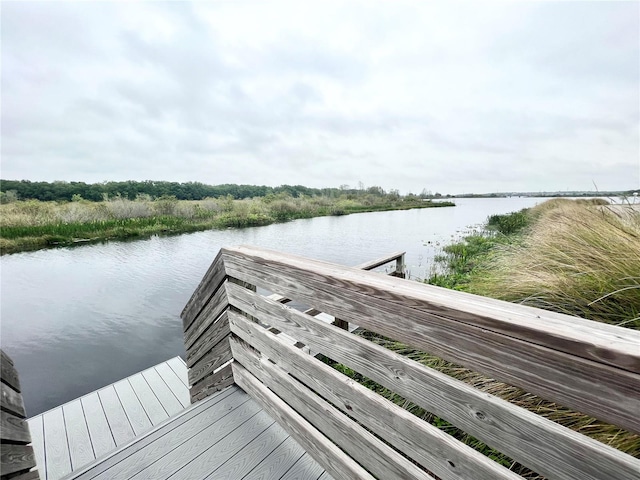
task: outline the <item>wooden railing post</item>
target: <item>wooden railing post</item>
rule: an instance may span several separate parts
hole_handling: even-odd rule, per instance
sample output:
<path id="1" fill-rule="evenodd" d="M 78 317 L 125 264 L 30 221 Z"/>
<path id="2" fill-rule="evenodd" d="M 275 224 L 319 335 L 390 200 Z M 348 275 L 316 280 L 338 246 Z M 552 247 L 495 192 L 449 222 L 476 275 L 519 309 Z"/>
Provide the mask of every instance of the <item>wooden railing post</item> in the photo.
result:
<path id="1" fill-rule="evenodd" d="M 0 476 L 2 480 L 8 479 L 21 480 L 39 480 L 38 470 L 31 471 L 36 465 L 34 452 L 31 444 L 31 439 L 21 392 L 18 373 L 11 358 L 0 349 L 1 391 L 1 424 L 0 437 L 1 441 L 0 450 Z"/>
<path id="2" fill-rule="evenodd" d="M 402 278 L 406 278 L 405 263 L 405 254 L 400 255 L 396 260 L 396 269 L 394 273 L 394 276 Z"/>

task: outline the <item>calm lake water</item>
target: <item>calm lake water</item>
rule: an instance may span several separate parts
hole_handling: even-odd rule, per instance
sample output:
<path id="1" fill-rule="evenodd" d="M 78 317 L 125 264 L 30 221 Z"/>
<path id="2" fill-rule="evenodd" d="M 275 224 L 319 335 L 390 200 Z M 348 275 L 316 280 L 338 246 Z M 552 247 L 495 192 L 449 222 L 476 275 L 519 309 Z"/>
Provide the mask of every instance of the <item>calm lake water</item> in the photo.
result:
<path id="1" fill-rule="evenodd" d="M 130 242 L 113 242 L 8 255 L 1 258 L 1 313 L 0 336 L 2 348 L 13 358 L 19 370 L 28 415 L 32 416 L 175 356 L 184 354 L 180 313 L 221 246 L 251 244 L 346 265 L 354 265 L 400 250 L 407 251 L 406 262 L 411 278 L 424 278 L 433 266 L 433 257 L 441 246 L 477 228 L 490 215 L 514 211 L 540 203 L 544 199 L 526 198 L 497 199 L 456 199 L 457 207 L 357 214 L 338 217 L 324 217 L 246 229 L 202 232 Z"/>

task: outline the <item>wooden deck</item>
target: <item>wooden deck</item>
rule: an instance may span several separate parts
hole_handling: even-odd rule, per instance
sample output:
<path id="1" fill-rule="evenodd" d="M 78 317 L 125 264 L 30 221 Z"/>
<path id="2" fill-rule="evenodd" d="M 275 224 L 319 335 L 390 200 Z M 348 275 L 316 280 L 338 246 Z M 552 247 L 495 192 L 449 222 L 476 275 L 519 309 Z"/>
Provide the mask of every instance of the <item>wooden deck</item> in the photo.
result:
<path id="1" fill-rule="evenodd" d="M 73 473 L 64 479 L 196 479 L 286 479 L 331 480 L 327 473 L 248 395 L 237 386 L 231 386 L 186 409 L 180 414 L 107 456 Z"/>
<path id="2" fill-rule="evenodd" d="M 34 417 L 28 420 L 34 450 L 41 480 L 57 480 L 138 437 L 164 421 L 181 413 L 190 403 L 187 381 L 187 368 L 180 356 L 167 361 Z"/>

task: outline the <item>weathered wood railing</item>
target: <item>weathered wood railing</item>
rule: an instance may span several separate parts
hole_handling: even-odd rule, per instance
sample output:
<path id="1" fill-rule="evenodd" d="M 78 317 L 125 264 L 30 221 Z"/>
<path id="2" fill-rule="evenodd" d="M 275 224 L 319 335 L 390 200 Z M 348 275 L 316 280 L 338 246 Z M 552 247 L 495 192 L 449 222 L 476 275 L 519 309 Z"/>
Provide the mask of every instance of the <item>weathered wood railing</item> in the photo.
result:
<path id="1" fill-rule="evenodd" d="M 2 480 L 8 479 L 19 480 L 38 480 L 39 475 L 37 470 L 29 471 L 36 466 L 35 457 L 32 446 L 28 445 L 31 441 L 28 423 L 25 421 L 26 414 L 22 397 L 18 373 L 11 358 L 0 349 L 0 379 L 1 395 L 0 412 L 1 418 L 0 441 L 0 476 Z"/>
<path id="2" fill-rule="evenodd" d="M 255 292 L 258 286 L 326 313 L 521 388 L 536 395 L 639 434 L 640 430 L 640 333 L 590 321 L 285 254 L 249 247 L 222 249 L 183 312 L 188 363 L 191 356 L 192 402 L 233 381 L 254 397 L 334 478 L 431 478 L 425 470 L 443 479 L 516 479 L 521 477 L 359 384 L 269 330 L 274 328 L 395 392 L 549 479 L 640 479 L 640 460 L 617 450 L 336 327 Z"/>

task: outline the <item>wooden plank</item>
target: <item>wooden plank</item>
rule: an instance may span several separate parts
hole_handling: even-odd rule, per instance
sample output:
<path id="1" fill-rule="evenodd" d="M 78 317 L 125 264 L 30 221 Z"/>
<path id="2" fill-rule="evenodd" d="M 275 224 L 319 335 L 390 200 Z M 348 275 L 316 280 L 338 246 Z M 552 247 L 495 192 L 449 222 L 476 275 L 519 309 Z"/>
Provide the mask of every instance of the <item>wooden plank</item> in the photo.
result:
<path id="1" fill-rule="evenodd" d="M 250 292 L 230 286 L 228 289 L 232 305 L 270 324 L 300 340 L 331 358 L 348 366 L 431 412 L 447 420 L 458 427 L 547 477 L 568 480 L 577 478 L 586 479 L 604 478 L 611 472 L 618 472 L 621 478 L 638 468 L 637 463 L 630 456 L 493 396 L 485 394 L 466 384 L 361 338 L 339 330 L 296 311 L 282 307 Z"/>
<path id="2" fill-rule="evenodd" d="M 44 480 L 44 477 L 40 477 L 38 471 L 34 470 L 32 471 L 17 475 L 18 476 L 11 477 L 11 480 Z"/>
<path id="3" fill-rule="evenodd" d="M 189 389 L 181 380 L 170 366 L 166 362 L 155 366 L 156 370 L 162 378 L 184 408 L 190 405 Z"/>
<path id="4" fill-rule="evenodd" d="M 232 359 L 228 341 L 228 334 L 207 354 L 189 369 L 188 376 L 190 385 L 194 386 L 202 379 L 213 372 L 224 364 Z"/>
<path id="5" fill-rule="evenodd" d="M 367 271 L 372 270 L 378 267 L 392 262 L 404 256 L 406 252 L 404 251 L 397 251 L 382 257 L 375 259 L 371 261 L 365 262 L 353 267 L 354 268 Z"/>
<path id="6" fill-rule="evenodd" d="M 409 305 L 417 311 L 454 318 L 459 323 L 465 323 L 572 354 L 640 374 L 640 332 L 558 313 L 411 281 L 402 281 L 391 277 L 311 259 L 249 246 L 221 249 L 228 275 L 228 260 L 244 260 L 261 267 L 267 265 L 280 271 L 280 276 L 298 277 L 302 275 L 321 279 L 327 289 L 334 290 L 335 286 L 372 297 L 376 297 L 399 306 Z M 260 286 L 253 278 L 244 281 Z M 271 289 L 279 284 L 271 283 Z"/>
<path id="7" fill-rule="evenodd" d="M 227 459 L 248 442 L 274 422 L 263 412 L 259 411 L 251 416 L 228 415 L 220 425 L 212 425 L 193 436 L 166 454 L 131 478 L 146 479 L 167 478 L 179 471 L 178 478 L 186 479 L 203 478 L 212 469 L 212 465 L 218 465 Z"/>
<path id="8" fill-rule="evenodd" d="M 36 464 L 42 480 L 46 480 L 45 450 L 44 439 L 44 431 L 42 414 L 28 420 L 30 432 L 32 439 L 32 446 L 34 450 Z"/>
<path id="9" fill-rule="evenodd" d="M 292 468 L 305 453 L 303 449 L 297 444 L 293 438 L 287 435 L 288 438 L 284 441 L 243 478 L 243 480 L 260 480 L 279 479 Z"/>
<path id="10" fill-rule="evenodd" d="M 174 357 L 166 362 L 174 372 L 183 384 L 188 388 L 188 369 L 186 364 L 184 360 L 180 357 Z"/>
<path id="11" fill-rule="evenodd" d="M 149 386 L 141 372 L 129 378 L 128 379 L 130 383 L 152 424 L 155 425 L 169 418 L 169 416 L 162 405 Z"/>
<path id="12" fill-rule="evenodd" d="M 50 411 L 43 415 L 45 453 L 47 478 L 52 479 L 57 479 L 71 472 L 71 459 L 68 445 L 68 441 L 64 421 L 63 409 L 59 407 Z"/>
<path id="13" fill-rule="evenodd" d="M 19 445 L 3 444 L 0 450 L 0 460 L 1 472 L 3 476 L 29 469 L 35 466 L 35 457 L 32 447 L 27 445 Z"/>
<path id="14" fill-rule="evenodd" d="M 114 449 L 116 445 L 99 397 L 97 392 L 94 392 L 81 398 L 81 402 L 85 416 L 90 437 L 94 452 L 97 458 Z"/>
<path id="15" fill-rule="evenodd" d="M 143 432 L 151 428 L 152 424 L 143 407 L 127 378 L 113 384 L 113 385 L 122 406 L 135 436 L 139 435 Z"/>
<path id="16" fill-rule="evenodd" d="M 323 434 L 241 365 L 236 361 L 232 365 L 234 375 L 237 385 L 245 391 L 300 444 L 312 457 L 338 480 L 374 480 L 374 477 L 365 470 L 356 462 L 333 443 Z"/>
<path id="17" fill-rule="evenodd" d="M 69 449 L 71 461 L 71 469 L 73 470 L 92 461 L 96 458 L 92 446 L 83 408 L 80 399 L 77 399 L 62 406 L 64 416 L 65 428 L 67 435 Z"/>
<path id="18" fill-rule="evenodd" d="M 194 343 L 207 331 L 214 322 L 224 311 L 228 305 L 222 284 L 211 299 L 204 307 L 202 311 L 198 316 L 191 324 L 188 328 L 184 329 L 184 340 L 185 348 L 188 352 Z"/>
<path id="19" fill-rule="evenodd" d="M 0 414 L 0 430 L 2 433 L 2 441 L 4 442 L 8 441 L 12 443 L 22 443 L 26 444 L 31 442 L 31 437 L 29 431 L 29 426 L 26 420 L 19 418 L 12 414 L 2 411 Z"/>
<path id="20" fill-rule="evenodd" d="M 327 365 L 294 347 L 288 345 L 241 315 L 230 312 L 230 320 L 233 333 L 259 350 L 281 367 L 341 410 L 428 470 L 441 478 L 492 480 L 504 479 L 517 480 L 522 478 L 503 467 L 439 429 L 423 421 L 372 391 L 341 374 Z M 233 337 L 232 346 L 235 356 L 238 350 L 243 350 L 243 345 Z"/>
<path id="21" fill-rule="evenodd" d="M 11 413 L 21 418 L 25 418 L 26 415 L 23 400 L 21 394 L 12 389 L 11 387 L 4 383 L 0 383 L 0 407 L 9 413 Z"/>
<path id="22" fill-rule="evenodd" d="M 143 376 L 158 399 L 170 417 L 181 411 L 184 407 L 178 400 L 155 369 L 151 368 L 142 372 Z"/>
<path id="23" fill-rule="evenodd" d="M 246 475 L 254 469 L 261 461 L 271 461 L 270 454 L 276 450 L 284 442 L 290 438 L 282 428 L 276 423 L 271 420 L 274 423 L 252 440 L 245 445 L 240 447 L 233 455 L 210 474 L 206 479 L 245 479 Z M 273 458 L 274 461 L 280 458 Z"/>
<path id="24" fill-rule="evenodd" d="M 522 322 L 531 321 L 533 326 L 518 330 L 509 315 L 511 307 L 522 307 L 505 302 L 491 301 L 485 309 L 485 317 L 474 311 L 474 302 L 464 302 L 464 297 L 455 296 L 461 301 L 460 312 L 439 306 L 439 297 L 448 298 L 445 293 L 430 300 L 433 289 L 421 290 L 409 285 L 417 283 L 309 260 L 310 265 L 297 265 L 301 261 L 270 253 L 259 256 L 245 254 L 244 249 L 223 255 L 227 274 L 263 287 L 278 288 L 282 294 L 315 306 L 327 313 L 493 377 L 569 407 L 630 430 L 640 432 L 640 375 L 596 361 L 599 357 L 610 355 L 626 366 L 632 365 L 631 337 L 640 339 L 640 332 L 629 337 L 626 329 L 615 327 L 603 329 L 589 325 L 598 323 L 580 319 L 570 330 L 575 332 L 585 328 L 594 335 L 587 344 L 581 331 L 573 341 L 573 346 L 566 346 L 567 353 L 549 348 L 558 346 L 557 336 L 563 331 L 556 324 L 548 334 L 538 330 L 549 323 L 560 322 L 565 316 L 544 317 L 548 312 L 536 309 L 514 309 L 513 318 Z M 586 355 L 594 360 L 573 355 L 577 341 L 585 350 L 601 352 Z M 518 339 L 516 335 L 529 336 L 533 343 Z M 494 322 L 486 312 L 497 315 Z M 605 354 L 608 341 L 612 348 Z M 544 340 L 550 347 L 538 345 Z M 493 321 L 493 330 L 486 328 Z M 470 324 L 475 318 L 478 325 Z M 497 304 L 504 310 L 498 312 Z"/>
<path id="25" fill-rule="evenodd" d="M 112 434 L 117 447 L 124 444 L 135 436 L 134 432 L 116 392 L 113 386 L 108 387 L 98 391 L 98 394 Z"/>
<path id="26" fill-rule="evenodd" d="M 191 402 L 194 403 L 207 397 L 213 393 L 228 387 L 234 383 L 233 375 L 230 363 L 211 375 L 206 377 L 196 385 L 190 389 Z"/>
<path id="27" fill-rule="evenodd" d="M 18 392 L 22 392 L 21 391 L 18 373 L 15 367 L 13 362 L 10 358 L 4 351 L 0 349 L 0 377 L 1 381 L 9 386 L 14 390 Z"/>
<path id="28" fill-rule="evenodd" d="M 221 252 L 219 252 L 196 289 L 182 311 L 181 316 L 184 325 L 190 324 L 214 292 L 224 280 L 226 275 L 224 271 L 224 266 L 221 261 Z"/>
<path id="29" fill-rule="evenodd" d="M 205 428 L 231 413 L 234 409 L 239 408 L 251 399 L 237 387 L 221 394 L 212 396 L 197 405 L 185 410 L 177 416 L 151 430 L 120 449 L 114 450 L 108 455 L 74 472 L 70 478 L 92 479 L 99 476 L 103 478 L 126 478 L 135 474 L 172 449 Z M 257 405 L 253 404 L 253 413 L 257 413 L 258 409 Z"/>
<path id="30" fill-rule="evenodd" d="M 317 480 L 320 475 L 325 471 L 307 452 L 293 465 L 294 466 L 282 476 L 280 480 Z M 265 480 L 269 480 L 266 477 Z"/>
<path id="31" fill-rule="evenodd" d="M 192 368 L 203 356 L 217 345 L 228 335 L 228 321 L 225 310 L 215 322 L 210 325 L 206 331 L 206 335 L 200 335 L 198 339 L 189 347 L 187 349 L 187 365 Z"/>

